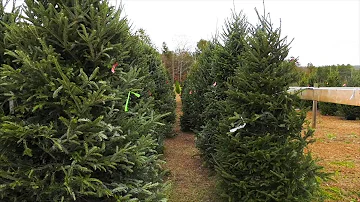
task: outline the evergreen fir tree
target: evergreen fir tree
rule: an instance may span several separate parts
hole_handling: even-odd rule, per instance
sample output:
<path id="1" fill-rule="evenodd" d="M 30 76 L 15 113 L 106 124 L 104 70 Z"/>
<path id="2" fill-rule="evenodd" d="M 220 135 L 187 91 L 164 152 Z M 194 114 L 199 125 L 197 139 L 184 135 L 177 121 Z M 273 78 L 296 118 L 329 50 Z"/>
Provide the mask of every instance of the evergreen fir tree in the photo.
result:
<path id="1" fill-rule="evenodd" d="M 211 60 L 211 56 L 215 45 L 210 43 L 198 58 L 197 61 L 193 66 L 189 72 L 183 86 L 182 93 L 182 109 L 183 113 L 180 119 L 181 129 L 183 131 L 199 131 L 204 123 L 204 121 L 201 115 L 206 107 L 206 103 L 204 101 L 204 95 L 207 89 L 207 87 L 211 85 L 212 79 L 210 79 L 210 68 L 206 65 L 211 64 L 206 60 Z"/>
<path id="2" fill-rule="evenodd" d="M 11 25 L 5 36 L 9 49 L 17 48 L 6 53 L 12 57 L 13 63 L 4 66 L 0 69 L 1 85 L 6 93 L 4 98 L 16 100 L 14 114 L 7 114 L 1 117 L 0 126 L 1 147 L 0 172 L 0 197 L 2 201 L 160 201 L 164 201 L 161 162 L 157 150 L 159 146 L 159 124 L 164 117 L 154 112 L 155 101 L 147 92 L 156 89 L 154 78 L 149 74 L 152 54 L 140 40 L 130 32 L 126 19 L 119 18 L 122 11 L 108 5 L 108 1 L 90 0 L 63 1 L 47 0 L 37 1 L 27 0 L 24 12 L 29 23 L 24 23 L 20 26 Z M 127 105 L 127 113 L 123 110 Z"/>
<path id="3" fill-rule="evenodd" d="M 247 32 L 247 22 L 245 16 L 241 13 L 237 14 L 233 12 L 231 18 L 226 22 L 223 33 L 222 38 L 224 45 L 216 44 L 210 54 L 201 56 L 205 59 L 199 61 L 200 68 L 209 69 L 210 73 L 208 80 L 212 83 L 206 86 L 204 97 L 204 101 L 205 108 L 201 115 L 202 120 L 204 120 L 202 130 L 197 135 L 196 144 L 210 167 L 214 167 L 213 157 L 215 153 L 215 147 L 216 135 L 219 134 L 219 120 L 220 120 L 227 116 L 226 111 L 226 106 L 224 102 L 228 96 L 224 93 L 228 88 L 227 83 L 228 79 L 232 76 L 237 68 L 241 66 L 241 59 L 244 48 L 244 38 Z"/>
<path id="4" fill-rule="evenodd" d="M 12 5 L 11 12 L 9 13 L 5 11 L 5 7 L 9 7 L 10 6 L 8 1 L 4 2 L 3 0 L 0 0 L 0 68 L 1 68 L 3 64 L 8 64 L 12 61 L 11 60 L 9 56 L 5 54 L 6 49 L 8 49 L 7 45 L 5 42 L 5 34 L 7 30 L 7 27 L 11 25 L 11 24 L 15 24 L 19 13 L 19 9 Z M 6 113 L 6 114 L 10 113 L 9 108 L 9 100 L 4 96 L 5 90 L 4 86 L 0 86 L 0 117 Z"/>
<path id="5" fill-rule="evenodd" d="M 289 50 L 289 46 L 286 42 L 286 38 L 280 38 L 281 28 L 273 29 L 271 23 L 264 17 L 259 17 L 261 24 L 257 27 L 253 28 L 250 35 L 245 39 L 245 50 L 239 67 L 229 83 L 228 97 L 226 101 L 229 112 L 234 114 L 220 123 L 222 134 L 217 136 L 216 155 L 216 170 L 220 177 L 220 183 L 222 190 L 222 195 L 230 201 L 310 201 L 319 184 L 316 177 L 320 175 L 320 167 L 316 165 L 309 152 L 303 153 L 310 140 L 309 139 L 313 134 L 313 130 L 308 130 L 303 134 L 301 134 L 305 116 L 304 112 L 299 113 L 295 111 L 294 104 L 295 95 L 287 93 L 289 84 L 296 81 L 293 65 L 288 62 L 284 62 Z"/>
<path id="6" fill-rule="evenodd" d="M 169 137 L 173 136 L 172 132 L 175 121 L 176 116 L 175 111 L 176 106 L 175 95 L 172 84 L 170 80 L 170 76 L 167 71 L 163 65 L 161 60 L 160 55 L 150 44 L 145 43 L 144 46 L 145 51 L 143 55 L 147 57 L 147 65 L 149 68 L 149 73 L 148 77 L 153 83 L 154 87 L 147 92 L 149 97 L 153 97 L 154 101 L 155 101 L 154 105 L 155 111 L 159 114 L 166 114 L 161 120 L 163 126 L 159 127 L 157 132 L 160 134 L 159 141 L 160 146 L 162 147 L 162 141 L 164 137 Z"/>

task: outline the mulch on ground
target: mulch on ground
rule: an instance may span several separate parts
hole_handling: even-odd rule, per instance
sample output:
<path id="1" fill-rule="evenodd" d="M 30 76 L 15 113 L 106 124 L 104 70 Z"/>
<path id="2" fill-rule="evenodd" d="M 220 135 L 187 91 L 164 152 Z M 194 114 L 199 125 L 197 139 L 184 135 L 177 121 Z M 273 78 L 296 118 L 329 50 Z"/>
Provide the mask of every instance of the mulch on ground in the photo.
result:
<path id="1" fill-rule="evenodd" d="M 171 180 L 172 187 L 169 202 L 217 202 L 215 190 L 216 185 L 214 176 L 210 172 L 204 165 L 199 155 L 199 151 L 195 146 L 195 137 L 193 133 L 186 133 L 181 131 L 179 119 L 182 114 L 181 107 L 181 100 L 178 94 L 176 98 L 177 104 L 176 114 L 177 112 L 177 118 L 174 131 L 178 135 L 173 138 L 169 138 L 165 140 L 165 150 L 164 155 L 167 162 L 165 168 L 171 171 L 168 180 Z"/>
<path id="2" fill-rule="evenodd" d="M 325 171 L 334 173 L 333 177 L 334 181 L 324 182 L 324 187 L 334 192 L 338 197 L 332 201 L 360 201 L 360 120 L 346 120 L 342 117 L 338 116 L 324 116 L 317 112 L 317 121 L 314 138 L 317 140 L 309 147 L 312 152 L 313 156 L 319 158 L 319 164 L 324 167 Z M 312 112 L 308 112 L 307 116 L 307 120 L 311 121 L 312 117 Z"/>
<path id="3" fill-rule="evenodd" d="M 318 164 L 324 167 L 324 171 L 333 173 L 332 181 L 323 182 L 323 186 L 333 199 L 328 201 L 360 201 L 360 120 L 351 121 L 337 116 L 324 116 L 317 113 L 317 125 L 314 136 L 317 141 L 309 146 L 313 156 L 319 159 Z M 172 186 L 169 202 L 214 202 L 218 201 L 215 190 L 216 184 L 215 178 L 207 168 L 203 164 L 202 160 L 200 159 L 199 152 L 195 146 L 195 137 L 193 133 L 185 133 L 180 130 L 179 118 L 182 113 L 180 96 L 177 95 L 177 119 L 175 129 L 176 137 L 165 140 L 165 150 L 164 154 L 166 162 L 165 168 L 169 170 L 170 174 L 168 178 L 171 182 Z M 308 112 L 307 116 L 307 120 L 311 121 L 312 116 L 312 112 Z"/>

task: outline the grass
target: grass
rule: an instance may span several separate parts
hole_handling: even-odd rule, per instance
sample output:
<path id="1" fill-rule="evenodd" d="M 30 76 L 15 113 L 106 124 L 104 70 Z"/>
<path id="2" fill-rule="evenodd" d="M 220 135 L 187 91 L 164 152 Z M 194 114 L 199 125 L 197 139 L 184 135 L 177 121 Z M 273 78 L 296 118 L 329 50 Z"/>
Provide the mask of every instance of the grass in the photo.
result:
<path id="1" fill-rule="evenodd" d="M 348 135 L 350 138 L 358 138 L 358 135 L 354 134 L 356 133 L 352 133 Z"/>
<path id="2" fill-rule="evenodd" d="M 328 133 L 330 134 L 327 134 L 327 138 L 331 140 L 332 140 L 336 139 L 336 135 L 332 133 Z"/>
<path id="3" fill-rule="evenodd" d="M 348 168 L 354 168 L 355 166 L 355 165 L 354 161 L 349 161 L 343 160 L 345 161 L 334 161 L 330 162 L 330 164 L 335 165 L 342 166 Z"/>
<path id="4" fill-rule="evenodd" d="M 360 196 L 360 192 L 349 192 L 345 191 L 341 188 L 336 186 L 324 185 L 322 185 L 320 191 L 317 193 L 316 198 L 313 202 L 322 202 L 327 201 L 325 202 L 336 201 L 356 202 L 358 202 L 357 196 L 358 197 Z M 319 179 L 318 179 L 321 183 L 323 181 Z"/>
<path id="5" fill-rule="evenodd" d="M 325 139 L 323 138 L 317 138 L 316 141 L 324 143 L 322 142 L 325 142 Z"/>
<path id="6" fill-rule="evenodd" d="M 340 200 L 344 198 L 344 196 L 341 189 L 337 187 L 333 186 L 329 186 L 329 187 L 324 188 L 324 192 L 323 193 L 325 197 L 325 198 L 333 200 Z"/>
<path id="7" fill-rule="evenodd" d="M 222 201 L 218 196 L 216 188 L 214 186 L 210 186 L 206 184 L 197 183 L 196 186 L 191 186 L 185 187 L 181 185 L 174 181 L 170 181 L 170 188 L 168 191 L 168 202 L 220 202 Z M 214 180 L 215 176 L 209 176 L 209 179 Z M 182 192 L 179 192 L 179 185 L 181 188 Z M 195 177 L 197 176 L 192 176 Z"/>

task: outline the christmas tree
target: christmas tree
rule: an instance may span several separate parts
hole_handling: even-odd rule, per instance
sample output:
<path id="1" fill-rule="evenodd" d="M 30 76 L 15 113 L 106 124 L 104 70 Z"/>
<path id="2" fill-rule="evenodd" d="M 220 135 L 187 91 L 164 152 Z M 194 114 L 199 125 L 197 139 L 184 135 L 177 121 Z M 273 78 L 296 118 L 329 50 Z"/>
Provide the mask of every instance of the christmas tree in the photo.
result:
<path id="1" fill-rule="evenodd" d="M 223 46 L 218 41 L 211 51 L 211 54 L 203 55 L 201 56 L 205 59 L 199 61 L 200 68 L 209 69 L 209 75 L 207 79 L 211 82 L 210 85 L 207 85 L 203 97 L 205 98 L 203 102 L 206 107 L 202 112 L 201 116 L 204 121 L 202 130 L 197 133 L 196 145 L 200 150 L 205 161 L 207 161 L 210 167 L 214 167 L 213 157 L 215 153 L 215 144 L 216 140 L 215 136 L 219 134 L 219 120 L 220 120 L 228 116 L 226 109 L 226 104 L 223 102 L 227 99 L 226 91 L 228 88 L 227 82 L 230 77 L 234 75 L 235 69 L 239 68 L 241 64 L 241 59 L 244 49 L 244 38 L 247 32 L 247 22 L 245 16 L 241 13 L 238 14 L 233 12 L 231 17 L 225 24 L 222 36 Z"/>
<path id="2" fill-rule="evenodd" d="M 158 132 L 162 134 L 166 137 L 170 137 L 173 136 L 173 125 L 175 122 L 176 115 L 175 113 L 176 103 L 175 98 L 175 94 L 173 90 L 173 86 L 169 74 L 161 61 L 161 57 L 159 53 L 149 44 L 144 44 L 145 50 L 145 54 L 148 58 L 148 62 L 147 66 L 149 66 L 149 79 L 154 82 L 154 88 L 148 91 L 148 95 L 153 98 L 155 102 L 154 107 L 157 113 L 162 114 L 168 114 L 163 117 L 161 122 L 164 124 L 161 128 L 160 126 Z"/>
<path id="3" fill-rule="evenodd" d="M 281 38 L 281 28 L 274 29 L 269 19 L 261 16 L 259 25 L 252 28 L 245 40 L 245 52 L 242 56 L 239 68 L 236 69 L 235 76 L 230 79 L 229 85 L 228 96 L 226 100 L 228 112 L 234 114 L 228 119 L 224 119 L 220 124 L 222 133 L 217 136 L 216 147 L 216 170 L 219 175 L 222 194 L 228 201 L 310 201 L 319 185 L 317 178 L 321 173 L 311 156 L 310 152 L 304 153 L 304 150 L 310 141 L 313 131 L 308 129 L 303 135 L 301 132 L 303 128 L 305 113 L 295 111 L 295 97 L 287 92 L 288 86 L 296 80 L 294 65 L 285 61 L 290 47 L 285 38 Z"/>
<path id="4" fill-rule="evenodd" d="M 24 8 L 25 20 L 21 25 L 11 25 L 5 34 L 7 53 L 13 61 L 9 64 L 3 65 L 0 71 L 0 84 L 3 88 L 5 99 L 15 101 L 14 113 L 4 113 L 0 121 L 1 152 L 0 179 L 0 197 L 2 201 L 164 201 L 163 193 L 165 186 L 162 181 L 162 162 L 158 153 L 161 123 L 165 115 L 157 113 L 155 100 L 149 93 L 158 89 L 151 73 L 156 66 L 150 67 L 158 58 L 137 36 L 131 33 L 127 20 L 121 17 L 121 10 L 109 5 L 107 1 L 91 0 L 71 0 L 65 1 L 45 0 L 39 1 L 27 0 Z"/>
<path id="5" fill-rule="evenodd" d="M 206 107 L 206 103 L 204 101 L 204 95 L 207 90 L 207 86 L 211 85 L 212 79 L 210 79 L 210 70 L 209 66 L 207 66 L 210 62 L 207 60 L 211 60 L 211 55 L 213 54 L 213 50 L 215 46 L 213 43 L 209 43 L 207 46 L 198 58 L 196 62 L 190 70 L 184 83 L 184 86 L 182 92 L 182 108 L 183 114 L 180 119 L 181 129 L 184 131 L 199 131 L 204 124 L 204 120 L 201 115 Z"/>
<path id="6" fill-rule="evenodd" d="M 11 24 L 15 24 L 19 13 L 19 9 L 12 5 L 11 11 L 10 13 L 5 11 L 5 7 L 9 7 L 10 6 L 8 1 L 5 2 L 5 3 L 1 0 L 0 3 L 0 69 L 3 64 L 8 64 L 12 61 L 11 60 L 8 55 L 5 54 L 6 49 L 8 48 L 6 43 L 5 45 L 5 34 L 7 30 L 7 27 L 11 25 Z M 9 113 L 9 102 L 4 95 L 5 90 L 3 86 L 0 86 L 0 117 L 6 113 L 4 112 Z"/>

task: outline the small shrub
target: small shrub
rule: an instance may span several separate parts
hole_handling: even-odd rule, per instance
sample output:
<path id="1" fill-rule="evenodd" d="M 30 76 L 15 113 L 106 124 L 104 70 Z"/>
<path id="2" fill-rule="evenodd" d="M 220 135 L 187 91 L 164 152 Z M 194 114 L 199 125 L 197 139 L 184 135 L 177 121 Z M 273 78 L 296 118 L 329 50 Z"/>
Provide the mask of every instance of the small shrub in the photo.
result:
<path id="1" fill-rule="evenodd" d="M 179 81 L 176 81 L 175 84 L 175 92 L 180 95 L 181 93 L 181 87 Z"/>

